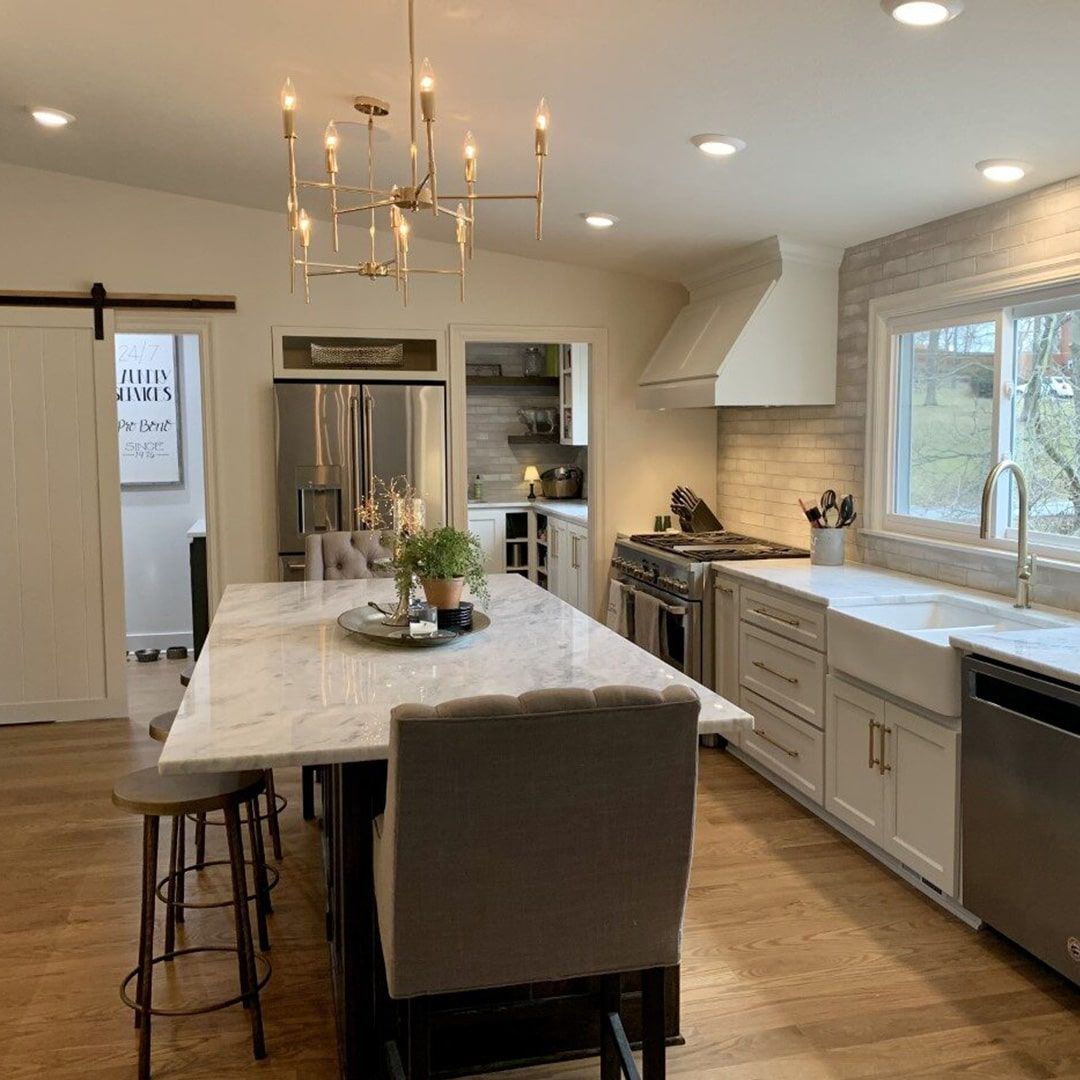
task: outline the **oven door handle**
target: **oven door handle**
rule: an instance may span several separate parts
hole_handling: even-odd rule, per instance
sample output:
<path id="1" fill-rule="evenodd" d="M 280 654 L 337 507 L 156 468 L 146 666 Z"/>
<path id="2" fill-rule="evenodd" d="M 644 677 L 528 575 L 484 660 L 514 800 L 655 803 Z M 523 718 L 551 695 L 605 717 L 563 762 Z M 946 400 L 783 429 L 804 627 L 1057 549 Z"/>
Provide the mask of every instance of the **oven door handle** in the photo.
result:
<path id="1" fill-rule="evenodd" d="M 688 609 L 683 605 L 673 605 L 666 602 L 658 596 L 640 589 L 629 587 L 627 591 L 630 593 L 631 597 L 635 597 L 639 594 L 650 596 L 659 601 L 660 605 L 667 613 L 680 618 L 686 618 L 688 614 Z"/>

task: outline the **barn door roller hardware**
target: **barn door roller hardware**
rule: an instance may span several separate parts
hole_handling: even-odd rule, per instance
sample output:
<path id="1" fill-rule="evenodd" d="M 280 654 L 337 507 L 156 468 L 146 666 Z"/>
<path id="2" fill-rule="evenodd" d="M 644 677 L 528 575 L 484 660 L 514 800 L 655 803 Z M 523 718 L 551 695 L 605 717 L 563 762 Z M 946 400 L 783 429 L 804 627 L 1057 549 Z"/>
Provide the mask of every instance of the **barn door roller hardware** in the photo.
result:
<path id="1" fill-rule="evenodd" d="M 0 306 L 91 308 L 94 312 L 95 339 L 104 340 L 104 309 L 141 309 L 202 311 L 213 310 L 236 311 L 236 300 L 235 296 L 217 295 L 150 294 L 109 294 L 101 282 L 95 282 L 88 293 L 55 292 L 23 293 L 0 291 Z"/>

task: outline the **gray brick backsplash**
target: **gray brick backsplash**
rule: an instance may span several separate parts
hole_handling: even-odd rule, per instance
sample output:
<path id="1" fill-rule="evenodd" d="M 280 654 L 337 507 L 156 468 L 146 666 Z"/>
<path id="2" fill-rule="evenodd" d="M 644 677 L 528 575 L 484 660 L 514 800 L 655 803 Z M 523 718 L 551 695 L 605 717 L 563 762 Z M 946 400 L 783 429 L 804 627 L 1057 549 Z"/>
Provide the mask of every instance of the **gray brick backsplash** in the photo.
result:
<path id="1" fill-rule="evenodd" d="M 816 498 L 829 486 L 855 495 L 861 515 L 864 489 L 868 306 L 872 298 L 1050 258 L 1080 253 L 1080 176 L 853 247 L 846 250 L 840 271 L 837 406 L 825 407 L 726 408 L 718 410 L 717 512 L 727 528 L 805 547 L 809 543 L 808 528 L 795 500 Z M 1010 595 L 1015 588 L 1015 555 L 951 547 L 946 550 L 916 542 L 865 536 L 853 528 L 847 544 L 848 557 L 954 584 Z M 1080 571 L 1044 561 L 1039 567 L 1035 595 L 1038 602 L 1080 611 Z"/>

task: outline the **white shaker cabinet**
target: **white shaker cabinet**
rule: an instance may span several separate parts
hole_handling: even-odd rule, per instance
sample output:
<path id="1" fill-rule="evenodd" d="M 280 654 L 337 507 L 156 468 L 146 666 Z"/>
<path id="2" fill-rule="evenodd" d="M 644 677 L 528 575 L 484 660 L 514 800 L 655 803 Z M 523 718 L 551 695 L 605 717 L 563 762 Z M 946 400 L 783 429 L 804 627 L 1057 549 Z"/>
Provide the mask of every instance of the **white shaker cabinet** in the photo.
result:
<path id="1" fill-rule="evenodd" d="M 885 792 L 877 756 L 881 730 L 884 724 L 884 701 L 833 676 L 826 679 L 826 760 L 825 809 L 880 846 L 884 846 Z"/>
<path id="2" fill-rule="evenodd" d="M 714 572 L 713 581 L 713 641 L 714 645 L 713 668 L 713 689 L 723 697 L 735 704 L 740 704 L 739 669 L 739 597 L 740 587 L 736 580 Z M 728 739 L 739 745 L 742 732 L 736 732 Z"/>
<path id="3" fill-rule="evenodd" d="M 470 509 L 468 515 L 469 530 L 478 537 L 485 559 L 485 569 L 487 573 L 503 573 L 506 569 L 506 547 L 505 510 L 482 511 Z"/>
<path id="4" fill-rule="evenodd" d="M 549 589 L 562 599 L 589 614 L 590 602 L 588 532 L 586 527 L 548 516 L 549 549 Z"/>
<path id="5" fill-rule="evenodd" d="M 827 679 L 825 808 L 946 894 L 954 897 L 957 890 L 959 732 L 832 676 Z"/>
<path id="6" fill-rule="evenodd" d="M 891 765 L 886 795 L 884 848 L 907 866 L 951 895 L 955 895 L 958 866 L 959 828 L 958 800 L 959 788 L 959 733 L 896 704 L 885 703 L 886 766 Z"/>

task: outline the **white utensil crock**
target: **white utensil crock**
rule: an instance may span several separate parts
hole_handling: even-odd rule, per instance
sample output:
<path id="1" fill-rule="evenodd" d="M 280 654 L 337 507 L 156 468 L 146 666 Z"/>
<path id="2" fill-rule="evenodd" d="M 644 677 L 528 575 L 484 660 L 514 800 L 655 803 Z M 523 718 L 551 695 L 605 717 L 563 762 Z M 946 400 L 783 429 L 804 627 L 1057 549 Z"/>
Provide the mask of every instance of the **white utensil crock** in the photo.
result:
<path id="1" fill-rule="evenodd" d="M 830 566 L 840 566 L 844 564 L 844 530 L 839 528 L 810 528 L 811 563 L 815 565 Z"/>

